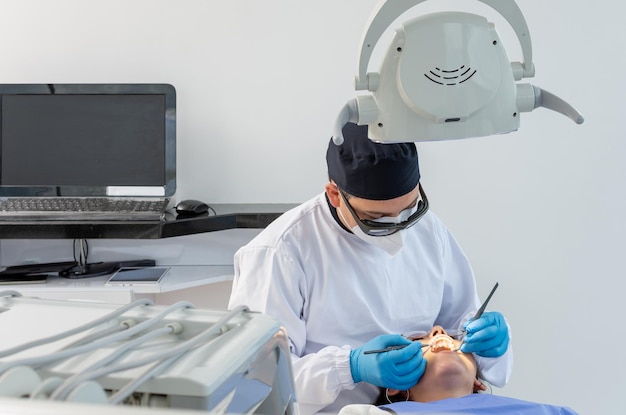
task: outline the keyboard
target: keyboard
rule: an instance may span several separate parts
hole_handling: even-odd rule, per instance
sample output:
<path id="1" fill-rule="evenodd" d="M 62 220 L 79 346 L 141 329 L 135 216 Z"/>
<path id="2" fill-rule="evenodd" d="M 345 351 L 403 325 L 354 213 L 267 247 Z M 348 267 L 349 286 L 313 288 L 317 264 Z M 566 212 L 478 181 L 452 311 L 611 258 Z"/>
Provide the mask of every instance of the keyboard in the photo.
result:
<path id="1" fill-rule="evenodd" d="M 170 199 L 164 198 L 142 198 L 136 199 L 125 197 L 0 197 L 0 220 L 111 220 L 161 220 Z"/>

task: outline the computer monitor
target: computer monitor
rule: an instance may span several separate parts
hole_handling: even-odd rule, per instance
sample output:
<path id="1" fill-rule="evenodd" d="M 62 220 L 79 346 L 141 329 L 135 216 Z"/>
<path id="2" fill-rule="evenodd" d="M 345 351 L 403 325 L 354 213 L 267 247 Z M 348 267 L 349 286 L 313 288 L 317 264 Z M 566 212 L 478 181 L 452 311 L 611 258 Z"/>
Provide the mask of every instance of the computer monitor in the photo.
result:
<path id="1" fill-rule="evenodd" d="M 171 197 L 176 191 L 176 90 L 171 84 L 0 84 L 0 197 L 23 196 L 143 196 Z"/>

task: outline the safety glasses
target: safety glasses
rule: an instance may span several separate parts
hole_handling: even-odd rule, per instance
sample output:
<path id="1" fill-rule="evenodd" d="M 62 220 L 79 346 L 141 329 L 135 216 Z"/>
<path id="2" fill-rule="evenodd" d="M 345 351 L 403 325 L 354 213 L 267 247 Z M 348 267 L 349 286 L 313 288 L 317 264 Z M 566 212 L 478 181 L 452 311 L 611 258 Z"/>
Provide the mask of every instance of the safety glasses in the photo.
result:
<path id="1" fill-rule="evenodd" d="M 420 182 L 418 186 L 420 195 L 420 199 L 417 204 L 417 210 L 404 221 L 397 223 L 384 223 L 371 220 L 360 219 L 358 215 L 348 201 L 346 196 L 340 188 L 339 193 L 352 216 L 361 230 L 368 235 L 373 236 L 388 236 L 413 225 L 419 221 L 424 214 L 428 211 L 429 207 L 428 200 Z"/>

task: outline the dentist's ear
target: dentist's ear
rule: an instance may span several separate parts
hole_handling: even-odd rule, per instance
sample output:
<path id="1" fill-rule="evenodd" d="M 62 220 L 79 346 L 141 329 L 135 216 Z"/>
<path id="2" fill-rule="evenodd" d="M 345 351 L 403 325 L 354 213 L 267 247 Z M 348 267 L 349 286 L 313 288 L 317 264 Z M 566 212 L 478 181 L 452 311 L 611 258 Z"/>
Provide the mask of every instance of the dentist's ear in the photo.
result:
<path id="1" fill-rule="evenodd" d="M 334 182 L 331 181 L 326 184 L 325 188 L 326 194 L 332 206 L 336 208 L 339 208 L 340 203 L 340 199 L 339 190 L 337 186 Z"/>

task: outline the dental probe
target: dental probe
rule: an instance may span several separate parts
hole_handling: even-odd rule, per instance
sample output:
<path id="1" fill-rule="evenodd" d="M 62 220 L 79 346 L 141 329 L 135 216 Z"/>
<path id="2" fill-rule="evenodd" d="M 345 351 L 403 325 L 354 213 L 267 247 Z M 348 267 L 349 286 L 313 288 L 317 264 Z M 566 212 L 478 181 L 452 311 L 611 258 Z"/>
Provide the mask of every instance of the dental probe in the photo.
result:
<path id="1" fill-rule="evenodd" d="M 367 354 L 380 353 L 396 350 L 400 350 L 408 346 L 410 344 L 403 344 L 405 345 L 401 345 L 389 346 L 383 349 L 379 349 L 373 350 L 364 351 L 363 354 Z M 423 348 L 428 347 L 431 345 L 429 344 L 424 344 L 420 347 Z"/>
<path id="2" fill-rule="evenodd" d="M 495 291 L 498 288 L 499 284 L 497 281 L 489 294 L 487 298 L 483 303 L 476 313 L 469 321 L 470 322 L 475 320 L 481 317 L 486 308 L 486 307 Z M 465 338 L 467 334 L 467 332 L 464 328 L 462 334 L 459 340 L 461 341 L 458 347 L 453 351 L 459 351 L 462 346 L 465 342 Z"/>

